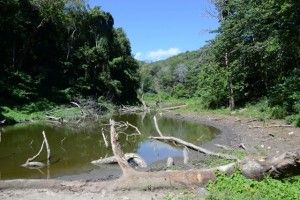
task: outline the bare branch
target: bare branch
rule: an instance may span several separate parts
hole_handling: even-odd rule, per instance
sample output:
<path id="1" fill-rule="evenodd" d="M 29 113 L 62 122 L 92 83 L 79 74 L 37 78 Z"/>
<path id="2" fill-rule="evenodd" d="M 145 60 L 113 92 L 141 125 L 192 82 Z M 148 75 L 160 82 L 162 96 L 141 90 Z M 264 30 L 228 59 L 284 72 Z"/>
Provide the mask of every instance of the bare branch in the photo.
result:
<path id="1" fill-rule="evenodd" d="M 127 174 L 133 170 L 129 165 L 127 161 L 124 157 L 124 154 L 121 148 L 121 146 L 119 142 L 118 141 L 118 134 L 116 133 L 115 126 L 115 121 L 111 119 L 110 120 L 110 126 L 111 144 L 112 150 L 115 157 L 117 161 L 123 172 L 123 174 Z"/>
<path id="2" fill-rule="evenodd" d="M 172 142 L 176 142 L 174 143 L 180 144 L 194 150 L 198 151 L 207 155 L 210 155 L 226 159 L 231 160 L 237 160 L 238 162 L 238 158 L 237 158 L 233 156 L 220 153 L 216 153 L 211 151 L 187 142 L 178 138 L 170 136 L 163 136 L 161 137 L 150 137 L 151 139 L 162 140 Z"/>
<path id="3" fill-rule="evenodd" d="M 109 146 L 109 144 L 104 133 L 104 129 L 102 127 L 101 131 L 104 142 L 106 147 L 108 148 Z"/>
<path id="4" fill-rule="evenodd" d="M 158 126 L 156 116 L 153 117 L 153 118 L 155 126 L 155 127 L 157 131 L 161 138 L 162 136 L 163 138 L 163 135 Z"/>

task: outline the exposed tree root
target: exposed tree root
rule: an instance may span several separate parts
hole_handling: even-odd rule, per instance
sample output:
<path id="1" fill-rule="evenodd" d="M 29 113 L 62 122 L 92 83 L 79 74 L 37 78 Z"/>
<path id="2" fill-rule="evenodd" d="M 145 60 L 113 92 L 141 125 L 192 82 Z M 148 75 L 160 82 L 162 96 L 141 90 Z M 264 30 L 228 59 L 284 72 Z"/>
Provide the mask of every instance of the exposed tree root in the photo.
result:
<path id="1" fill-rule="evenodd" d="M 102 135 L 106 148 L 110 147 L 109 146 L 109 144 L 104 133 L 104 129 L 102 127 L 101 132 Z"/>

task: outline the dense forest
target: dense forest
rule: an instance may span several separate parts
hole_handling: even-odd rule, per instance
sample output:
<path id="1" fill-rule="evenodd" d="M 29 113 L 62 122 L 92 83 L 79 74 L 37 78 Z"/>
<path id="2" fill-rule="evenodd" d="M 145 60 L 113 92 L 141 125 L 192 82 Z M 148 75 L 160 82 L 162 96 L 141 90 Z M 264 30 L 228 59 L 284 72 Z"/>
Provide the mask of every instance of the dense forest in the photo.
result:
<path id="1" fill-rule="evenodd" d="M 138 65 L 131 54 L 130 42 L 121 28 L 114 28 L 114 20 L 110 13 L 102 11 L 99 7 L 91 8 L 82 0 L 0 0 L 0 83 L 0 104 L 13 107 L 39 101 L 54 102 L 55 104 L 68 103 L 75 98 L 92 98 L 98 101 L 109 101 L 119 104 L 127 104 L 137 102 L 136 91 L 138 87 L 139 79 L 137 73 Z"/>
<path id="2" fill-rule="evenodd" d="M 29 103 L 43 101 L 58 104 L 68 103 L 77 98 L 91 98 L 98 102 L 110 101 L 116 104 L 130 104 L 138 102 L 137 92 L 140 87 L 143 93 L 163 94 L 177 98 L 188 99 L 195 98 L 203 108 L 213 108 L 228 107 L 232 109 L 239 108 L 251 103 L 264 102 L 271 110 L 272 114 L 276 119 L 291 116 L 293 120 L 300 121 L 300 2 L 295 0 L 267 1 L 214 0 L 217 9 L 220 26 L 216 33 L 216 38 L 200 49 L 196 51 L 187 52 L 163 61 L 148 63 L 138 62 L 132 57 L 130 43 L 124 32 L 121 28 L 114 28 L 114 21 L 110 13 L 102 11 L 99 7 L 90 8 L 84 0 L 0 0 L 0 66 L 0 106 L 21 107 Z"/>
<path id="3" fill-rule="evenodd" d="M 143 91 L 147 93 L 163 93 L 167 96 L 172 96 L 178 98 L 196 98 L 206 108 L 230 107 L 231 109 L 242 107 L 247 104 L 264 101 L 271 110 L 273 117 L 282 118 L 292 114 L 293 120 L 300 121 L 300 2 L 295 0 L 243 1 L 238 0 L 225 1 L 215 1 L 219 13 L 220 28 L 216 30 L 217 36 L 205 46 L 197 51 L 184 53 L 166 60 L 142 65 L 141 71 Z"/>

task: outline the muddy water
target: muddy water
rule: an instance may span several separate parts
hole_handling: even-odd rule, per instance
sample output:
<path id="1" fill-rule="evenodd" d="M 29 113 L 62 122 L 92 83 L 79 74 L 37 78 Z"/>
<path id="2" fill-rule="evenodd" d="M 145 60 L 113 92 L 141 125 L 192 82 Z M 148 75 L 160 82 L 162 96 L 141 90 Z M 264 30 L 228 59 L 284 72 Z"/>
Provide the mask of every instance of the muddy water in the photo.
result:
<path id="1" fill-rule="evenodd" d="M 29 178 L 44 178 L 48 175 L 52 178 L 67 175 L 79 174 L 88 169 L 98 168 L 89 163 L 91 161 L 103 157 L 112 155 L 111 149 L 105 147 L 100 131 L 104 122 L 100 122 L 89 127 L 72 129 L 64 126 L 57 127 L 46 124 L 31 124 L 6 127 L 1 129 L 0 156 L 0 179 Z M 117 121 L 127 121 L 139 128 L 142 133 L 142 136 L 134 136 L 126 137 L 126 134 L 120 134 L 120 139 L 124 152 L 135 152 L 141 155 L 148 164 L 164 159 L 170 156 L 182 156 L 182 148 L 165 143 L 148 139 L 149 136 L 157 134 L 154 127 L 152 116 L 148 115 L 145 116 L 133 114 L 129 114 L 113 117 Z M 213 139 L 218 132 L 215 128 L 195 123 L 167 118 L 158 118 L 158 123 L 161 130 L 164 134 L 174 136 L 196 144 L 200 144 Z M 48 174 L 46 168 L 38 170 L 24 168 L 20 166 L 30 157 L 37 153 L 43 140 L 41 132 L 45 130 L 51 150 L 51 163 Z M 46 154 L 45 149 L 37 160 L 45 163 Z M 127 134 L 133 133 L 134 129 L 128 129 Z"/>

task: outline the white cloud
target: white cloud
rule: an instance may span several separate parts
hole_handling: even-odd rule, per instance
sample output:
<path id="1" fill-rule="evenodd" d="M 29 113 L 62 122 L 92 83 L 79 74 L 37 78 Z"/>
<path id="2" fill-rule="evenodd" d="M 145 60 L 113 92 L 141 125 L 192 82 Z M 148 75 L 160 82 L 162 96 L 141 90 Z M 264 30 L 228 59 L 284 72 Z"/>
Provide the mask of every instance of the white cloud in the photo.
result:
<path id="1" fill-rule="evenodd" d="M 155 61 L 165 59 L 167 58 L 178 54 L 181 53 L 180 49 L 176 48 L 171 48 L 164 50 L 165 49 L 161 49 L 154 51 L 152 51 L 148 52 L 146 56 L 148 57 L 148 59 Z"/>
<path id="2" fill-rule="evenodd" d="M 137 52 L 134 57 L 138 60 L 149 61 L 156 61 L 168 58 L 169 57 L 174 56 L 182 52 L 181 51 L 181 50 L 177 48 L 171 48 L 167 49 L 160 49 L 152 51 L 146 52 L 147 53 Z"/>
<path id="3" fill-rule="evenodd" d="M 134 58 L 138 60 L 142 60 L 143 59 L 142 56 L 143 54 L 141 52 L 137 52 L 134 56 Z"/>

